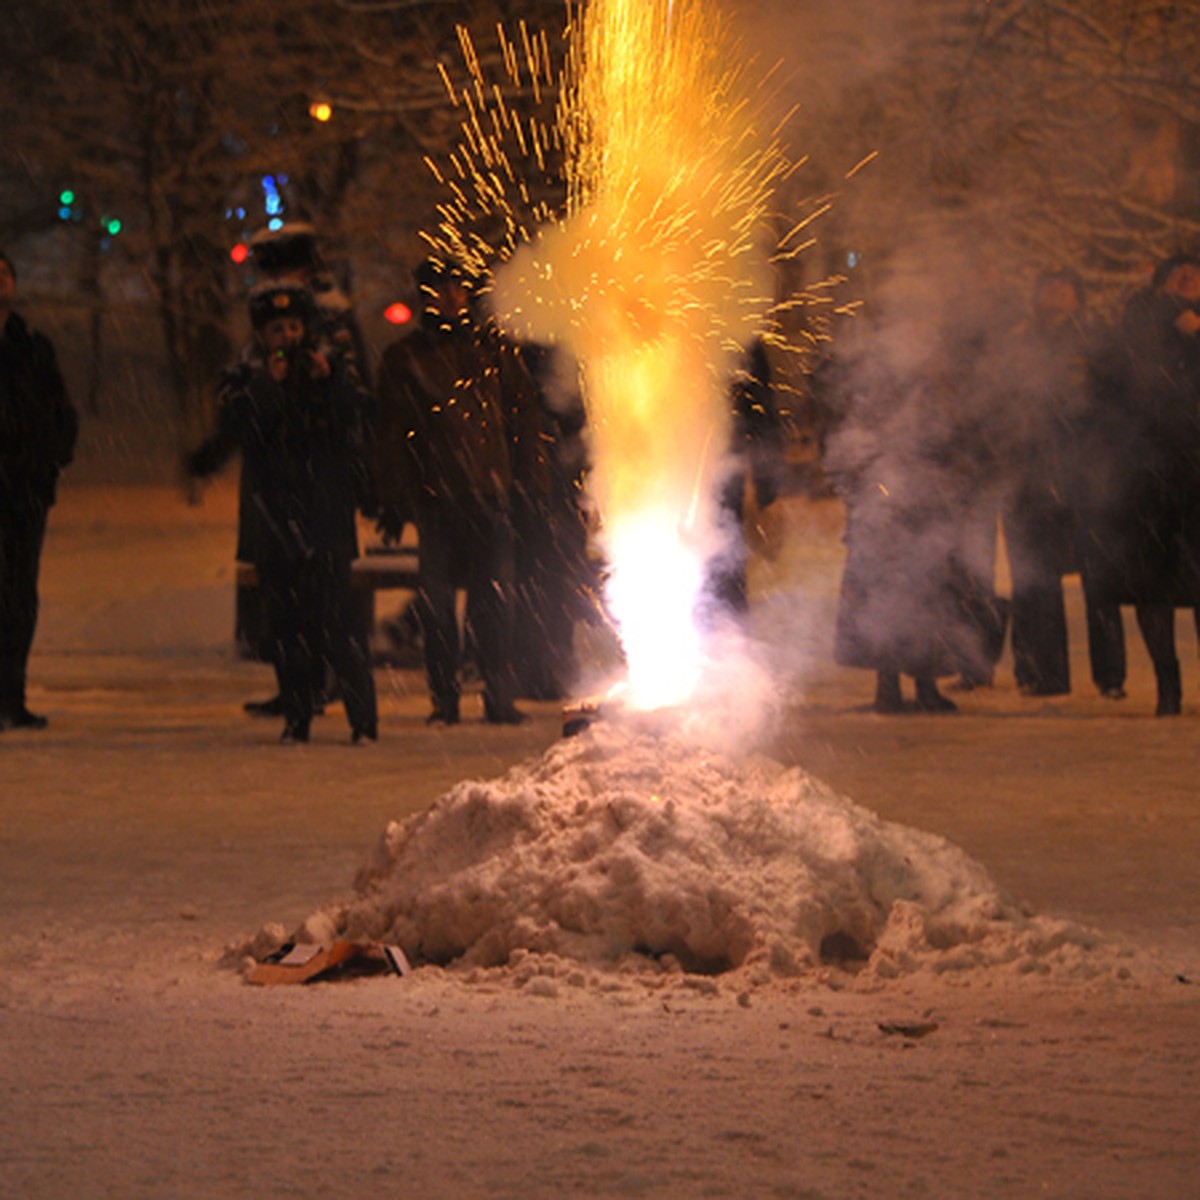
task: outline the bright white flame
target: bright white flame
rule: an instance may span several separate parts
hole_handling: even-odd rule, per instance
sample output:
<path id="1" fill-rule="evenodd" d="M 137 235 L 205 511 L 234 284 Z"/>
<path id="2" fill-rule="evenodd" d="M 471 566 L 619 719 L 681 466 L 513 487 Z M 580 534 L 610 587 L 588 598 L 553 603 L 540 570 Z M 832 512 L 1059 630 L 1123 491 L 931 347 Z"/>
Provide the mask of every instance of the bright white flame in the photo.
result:
<path id="1" fill-rule="evenodd" d="M 675 512 L 669 510 L 653 512 L 642 511 L 633 519 L 618 522 L 607 530 L 606 542 L 613 565 L 606 596 L 618 626 L 628 665 L 627 706 L 636 709 L 653 709 L 687 702 L 699 681 L 703 654 L 702 639 L 693 615 L 703 579 L 704 559 L 677 529 Z"/>

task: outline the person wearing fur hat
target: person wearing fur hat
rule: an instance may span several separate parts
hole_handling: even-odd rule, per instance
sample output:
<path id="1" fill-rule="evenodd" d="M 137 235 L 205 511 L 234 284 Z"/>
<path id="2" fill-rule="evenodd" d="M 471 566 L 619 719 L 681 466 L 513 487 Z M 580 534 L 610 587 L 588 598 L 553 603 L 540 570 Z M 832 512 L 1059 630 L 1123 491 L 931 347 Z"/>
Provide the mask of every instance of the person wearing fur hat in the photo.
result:
<path id="1" fill-rule="evenodd" d="M 78 418 L 66 390 L 52 344 L 43 334 L 31 329 L 13 309 L 16 292 L 16 273 L 11 260 L 0 251 L 0 729 L 44 729 L 48 719 L 29 710 L 26 704 L 27 664 L 34 637 L 38 611 L 38 574 L 49 509 L 53 506 L 60 471 L 72 461 L 78 430 Z"/>
<path id="2" fill-rule="evenodd" d="M 360 382 L 369 389 L 371 383 L 369 358 L 350 298 L 340 286 L 324 262 L 319 234 L 313 224 L 290 220 L 277 228 L 264 227 L 253 234 L 249 242 L 253 265 L 262 287 L 277 283 L 296 282 L 310 289 L 316 319 L 309 332 L 315 344 L 332 347 L 355 371 Z M 270 659 L 268 632 L 257 587 L 238 585 L 236 597 L 236 637 L 240 646 L 258 659 Z M 239 498 L 238 561 L 253 561 L 249 545 L 250 530 L 244 516 L 247 506 L 244 491 Z M 246 701 L 244 709 L 250 716 L 275 717 L 283 710 L 279 695 L 267 699 Z M 322 671 L 319 693 L 323 698 L 332 694 L 332 683 Z M 368 489 L 361 500 L 373 514 L 379 505 Z M 369 637 L 370 628 L 362 628 L 358 636 Z"/>
<path id="3" fill-rule="evenodd" d="M 312 294 L 317 324 L 314 334 L 316 340 L 329 342 L 354 366 L 362 382 L 369 387 L 371 382 L 370 366 L 364 340 L 354 312 L 352 301 L 328 269 L 321 252 L 319 235 L 311 224 L 304 222 L 287 222 L 277 229 L 263 228 L 251 237 L 249 245 L 255 268 L 264 283 L 290 281 L 303 283 Z"/>
<path id="4" fill-rule="evenodd" d="M 297 282 L 283 282 L 262 285 L 251 294 L 249 308 L 259 354 L 230 371 L 223 384 L 217 431 L 187 460 L 187 472 L 197 479 L 211 474 L 228 458 L 230 445 L 241 451 L 247 497 L 248 538 L 263 597 L 284 722 L 284 743 L 308 742 L 320 664 L 327 663 L 340 687 L 354 743 L 378 737 L 376 695 L 365 641 L 353 633 L 350 590 L 351 563 L 358 553 L 355 514 L 364 468 L 371 405 L 352 368 L 338 354 L 319 351 L 310 338 L 315 319 L 311 292 Z"/>

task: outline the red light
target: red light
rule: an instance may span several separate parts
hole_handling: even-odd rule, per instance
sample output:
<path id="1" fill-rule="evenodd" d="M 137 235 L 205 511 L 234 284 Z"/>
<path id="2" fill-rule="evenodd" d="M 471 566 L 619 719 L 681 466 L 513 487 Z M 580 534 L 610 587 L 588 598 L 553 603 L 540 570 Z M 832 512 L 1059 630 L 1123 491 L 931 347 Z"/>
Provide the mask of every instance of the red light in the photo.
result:
<path id="1" fill-rule="evenodd" d="M 386 307 L 383 315 L 388 322 L 394 325 L 401 325 L 410 322 L 413 315 L 410 307 L 402 302 L 395 302 Z"/>
<path id="2" fill-rule="evenodd" d="M 249 247 L 244 243 L 238 243 L 230 250 L 230 258 L 236 264 L 240 265 L 244 263 L 249 256 Z"/>

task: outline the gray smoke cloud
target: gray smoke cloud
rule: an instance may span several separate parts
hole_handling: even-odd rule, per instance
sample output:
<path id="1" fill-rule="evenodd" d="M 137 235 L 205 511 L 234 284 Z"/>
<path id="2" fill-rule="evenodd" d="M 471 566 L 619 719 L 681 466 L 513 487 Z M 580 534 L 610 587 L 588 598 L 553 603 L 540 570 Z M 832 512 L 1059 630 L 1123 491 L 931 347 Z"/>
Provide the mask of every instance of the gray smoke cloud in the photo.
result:
<path id="1" fill-rule="evenodd" d="M 847 627 L 839 626 L 839 653 L 852 658 L 859 643 L 862 667 L 896 649 L 898 662 L 913 662 L 914 647 L 928 643 L 931 675 L 958 673 L 954 663 L 986 665 L 994 632 L 998 521 L 1043 465 L 1037 455 L 1085 405 L 1078 345 L 1067 356 L 1041 351 L 1030 326 L 1031 290 L 1036 271 L 1056 263 L 1051 245 L 1035 246 L 1020 218 L 1038 179 L 986 143 L 1002 126 L 1004 96 L 996 94 L 994 117 L 972 69 L 972 30 L 986 5 L 925 2 L 773 3 L 723 0 L 748 54 L 770 74 L 771 111 L 788 118 L 782 133 L 793 160 L 808 158 L 781 199 L 784 222 L 828 199 L 830 211 L 813 223 L 804 277 L 841 276 L 833 294 L 859 305 L 854 315 L 829 322 L 830 339 L 814 362 L 813 395 L 830 422 L 825 462 L 848 511 Z M 1023 92 L 1024 80 L 1010 79 L 1012 93 Z"/>

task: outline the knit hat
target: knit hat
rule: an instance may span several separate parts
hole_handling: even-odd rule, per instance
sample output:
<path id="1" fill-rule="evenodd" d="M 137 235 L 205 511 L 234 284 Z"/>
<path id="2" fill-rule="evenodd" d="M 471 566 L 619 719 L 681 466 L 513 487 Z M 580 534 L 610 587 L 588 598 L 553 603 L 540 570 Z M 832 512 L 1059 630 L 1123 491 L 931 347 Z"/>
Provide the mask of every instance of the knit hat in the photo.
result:
<path id="1" fill-rule="evenodd" d="M 297 317 L 302 320 L 307 328 L 311 328 L 314 315 L 314 305 L 311 291 L 303 285 L 290 281 L 281 281 L 261 284 L 252 290 L 249 297 L 249 311 L 252 324 L 255 330 L 260 330 L 271 320 L 281 317 Z"/>

